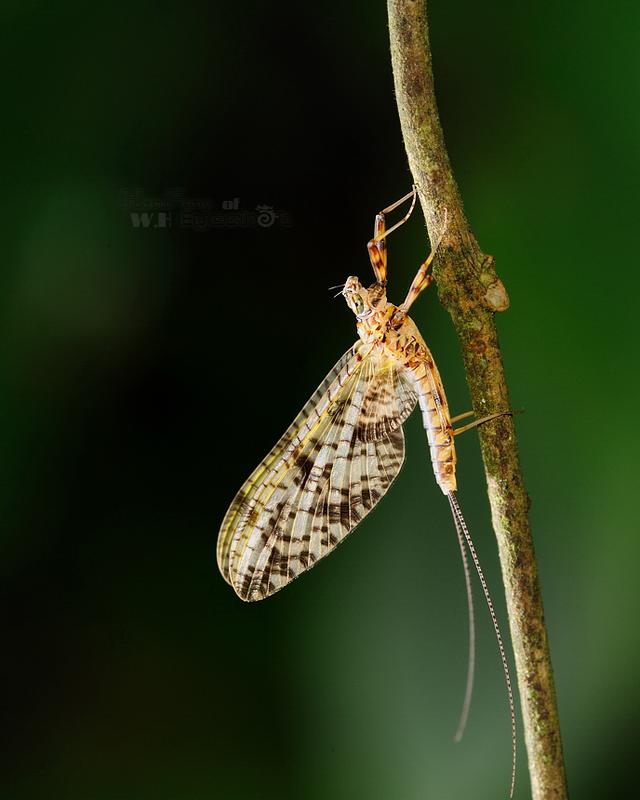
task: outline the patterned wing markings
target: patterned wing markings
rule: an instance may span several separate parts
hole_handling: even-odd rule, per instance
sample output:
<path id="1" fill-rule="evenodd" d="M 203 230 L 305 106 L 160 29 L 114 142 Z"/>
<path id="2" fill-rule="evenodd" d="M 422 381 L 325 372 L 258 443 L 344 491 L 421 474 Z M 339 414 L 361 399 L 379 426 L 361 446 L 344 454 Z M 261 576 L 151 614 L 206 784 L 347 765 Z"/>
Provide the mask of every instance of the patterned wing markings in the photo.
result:
<path id="1" fill-rule="evenodd" d="M 237 527 L 252 526 L 255 521 L 256 513 L 251 502 L 253 491 L 265 479 L 273 465 L 290 455 L 292 442 L 297 438 L 301 439 L 313 428 L 314 420 L 318 421 L 326 404 L 329 411 L 333 408 L 331 398 L 335 398 L 349 378 L 360 366 L 357 356 L 358 342 L 348 350 L 335 365 L 278 442 L 256 468 L 236 495 L 229 508 L 222 523 L 218 537 L 217 552 L 218 566 L 225 580 L 232 585 L 230 566 L 231 544 Z"/>
<path id="2" fill-rule="evenodd" d="M 256 499 L 261 511 L 252 530 L 243 530 L 233 543 L 244 540 L 244 548 L 236 568 L 236 579 L 232 582 L 237 593 L 244 599 L 261 599 L 287 583 L 297 575 L 291 563 L 291 551 L 305 551 L 312 535 L 323 540 L 327 538 L 327 528 L 324 522 L 310 530 L 311 507 L 317 496 L 321 496 L 325 505 L 329 502 L 322 488 L 330 476 L 339 445 L 338 440 L 346 411 L 351 403 L 357 386 L 361 383 L 364 367 L 360 364 L 336 398 L 336 402 L 330 413 L 322 414 L 318 426 L 299 444 L 290 467 L 281 469 L 271 485 L 260 489 Z M 301 522 L 295 542 L 290 529 L 297 516 Z"/>
<path id="3" fill-rule="evenodd" d="M 284 586 L 332 550 L 362 519 L 380 499 L 400 470 L 404 457 L 403 422 L 415 407 L 416 395 L 401 366 L 372 354 L 362 357 L 357 343 L 336 365 L 286 433 L 244 485 L 228 511 L 219 537 L 218 560 L 221 571 L 241 598 L 247 600 L 263 599 Z"/>
<path id="4" fill-rule="evenodd" d="M 400 427 L 413 410 L 417 401 L 417 397 L 412 385 L 397 368 L 388 369 L 381 373 L 379 379 L 372 382 L 364 400 L 358 423 L 358 438 L 365 441 L 375 441 Z"/>

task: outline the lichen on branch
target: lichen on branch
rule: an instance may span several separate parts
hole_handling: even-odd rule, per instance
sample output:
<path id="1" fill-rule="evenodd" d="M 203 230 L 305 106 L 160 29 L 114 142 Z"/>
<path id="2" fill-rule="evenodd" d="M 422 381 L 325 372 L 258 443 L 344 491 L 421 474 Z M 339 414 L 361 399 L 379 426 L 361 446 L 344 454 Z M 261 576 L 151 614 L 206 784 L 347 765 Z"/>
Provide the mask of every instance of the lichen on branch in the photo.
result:
<path id="1" fill-rule="evenodd" d="M 459 340 L 474 411 L 479 417 L 511 408 L 494 315 L 509 308 L 508 294 L 496 273 L 494 259 L 482 252 L 467 220 L 447 152 L 436 103 L 428 29 L 426 0 L 388 0 L 391 55 L 398 109 L 406 151 L 432 243 L 442 237 L 434 263 L 434 274 L 441 302 L 450 313 Z M 566 800 L 567 791 L 554 684 L 535 555 L 528 517 L 529 503 L 521 470 L 513 417 L 503 416 L 478 428 L 493 523 L 497 541 L 515 660 L 533 800 Z"/>

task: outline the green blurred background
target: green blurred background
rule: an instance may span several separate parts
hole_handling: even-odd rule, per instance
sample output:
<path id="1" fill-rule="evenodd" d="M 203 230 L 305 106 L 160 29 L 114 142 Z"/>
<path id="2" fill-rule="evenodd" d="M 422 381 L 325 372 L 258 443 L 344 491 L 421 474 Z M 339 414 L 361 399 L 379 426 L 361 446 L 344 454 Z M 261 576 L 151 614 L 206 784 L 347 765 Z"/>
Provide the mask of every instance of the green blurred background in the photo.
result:
<path id="1" fill-rule="evenodd" d="M 375 213 L 411 186 L 392 91 L 384 3 L 131 2 L 108 6 L 5 2 L 2 9 L 3 155 L 1 309 L 2 583 L 7 622 L 3 638 L 2 797 L 98 800 L 497 798 L 507 793 L 510 733 L 502 676 L 489 619 L 480 605 L 478 674 L 468 733 L 460 746 L 451 742 L 464 689 L 466 634 L 464 585 L 449 507 L 434 483 L 418 415 L 407 423 L 407 465 L 386 499 L 339 552 L 265 604 L 242 605 L 216 571 L 214 551 L 218 525 L 235 491 L 354 337 L 354 317 L 326 288 L 353 274 L 370 276 L 365 247 Z M 635 3 L 439 2 L 430 8 L 437 88 L 446 138 L 470 219 L 485 251 L 494 254 L 512 306 L 498 321 L 514 406 L 527 408 L 517 420 L 550 634 L 571 791 L 578 798 L 627 797 L 636 783 L 638 486 L 637 262 L 640 7 Z M 215 205 L 239 197 L 241 210 L 268 203 L 283 212 L 275 225 L 195 231 L 180 223 L 179 214 L 136 228 L 124 199 L 136 192 L 161 200 L 178 187 Z M 471 432 L 459 441 L 460 495 L 503 620 L 505 612 L 476 436 Z M 454 412 L 470 407 L 452 323 L 430 291 L 413 314 L 437 358 Z M 391 298 L 400 301 L 427 246 L 418 214 L 390 242 Z M 516 798 L 530 796 L 522 743 Z"/>

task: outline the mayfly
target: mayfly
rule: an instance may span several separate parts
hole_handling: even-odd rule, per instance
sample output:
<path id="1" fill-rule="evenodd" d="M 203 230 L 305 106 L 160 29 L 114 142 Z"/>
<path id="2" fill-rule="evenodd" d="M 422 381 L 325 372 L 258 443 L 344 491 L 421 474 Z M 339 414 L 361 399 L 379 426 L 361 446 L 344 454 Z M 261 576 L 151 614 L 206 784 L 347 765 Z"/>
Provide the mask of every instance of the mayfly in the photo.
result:
<path id="1" fill-rule="evenodd" d="M 512 733 L 511 797 L 515 779 L 516 728 L 512 687 L 502 637 L 486 581 L 456 495 L 456 457 L 454 435 L 502 414 L 493 414 L 454 430 L 451 424 L 473 412 L 451 418 L 441 378 L 428 347 L 407 311 L 433 278 L 429 270 L 439 243 L 420 267 L 402 304 L 397 307 L 387 300 L 387 236 L 409 218 L 416 201 L 416 186 L 410 193 L 376 215 L 373 237 L 367 246 L 376 281 L 366 289 L 355 276 L 349 277 L 339 291 L 356 317 L 359 339 L 339 360 L 281 438 L 240 489 L 227 512 L 219 532 L 217 558 L 221 573 L 243 601 L 258 601 L 275 593 L 327 555 L 358 525 L 384 495 L 399 472 L 404 459 L 403 425 L 418 403 L 426 431 L 435 478 L 450 504 L 462 556 L 468 598 L 469 650 L 466 691 L 456 739 L 460 739 L 466 723 L 473 684 L 475 642 L 474 609 L 466 547 L 476 568 L 495 630 L 507 687 Z M 412 201 L 408 213 L 387 231 L 385 216 L 411 197 Z"/>

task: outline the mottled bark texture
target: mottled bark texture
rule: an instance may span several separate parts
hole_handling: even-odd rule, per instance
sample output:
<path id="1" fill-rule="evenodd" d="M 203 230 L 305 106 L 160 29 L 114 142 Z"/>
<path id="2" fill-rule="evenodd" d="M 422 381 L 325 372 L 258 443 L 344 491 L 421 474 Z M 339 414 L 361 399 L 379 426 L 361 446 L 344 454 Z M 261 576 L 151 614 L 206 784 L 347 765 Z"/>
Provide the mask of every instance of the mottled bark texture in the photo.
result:
<path id="1" fill-rule="evenodd" d="M 509 303 L 507 294 L 495 271 L 493 258 L 482 253 L 465 217 L 459 191 L 452 173 L 436 105 L 427 22 L 426 0 L 388 0 L 392 64 L 401 126 L 410 167 L 415 180 L 432 243 L 442 236 L 434 268 L 440 299 L 450 313 L 459 339 L 474 410 L 478 417 L 511 407 L 494 318 L 495 312 L 505 310 Z M 505 416 L 478 428 L 495 533 L 497 538 L 514 653 L 533 796 L 534 800 L 557 800 L 567 797 L 565 774 L 551 663 L 534 551 L 528 519 L 529 502 L 521 473 L 513 417 Z"/>

